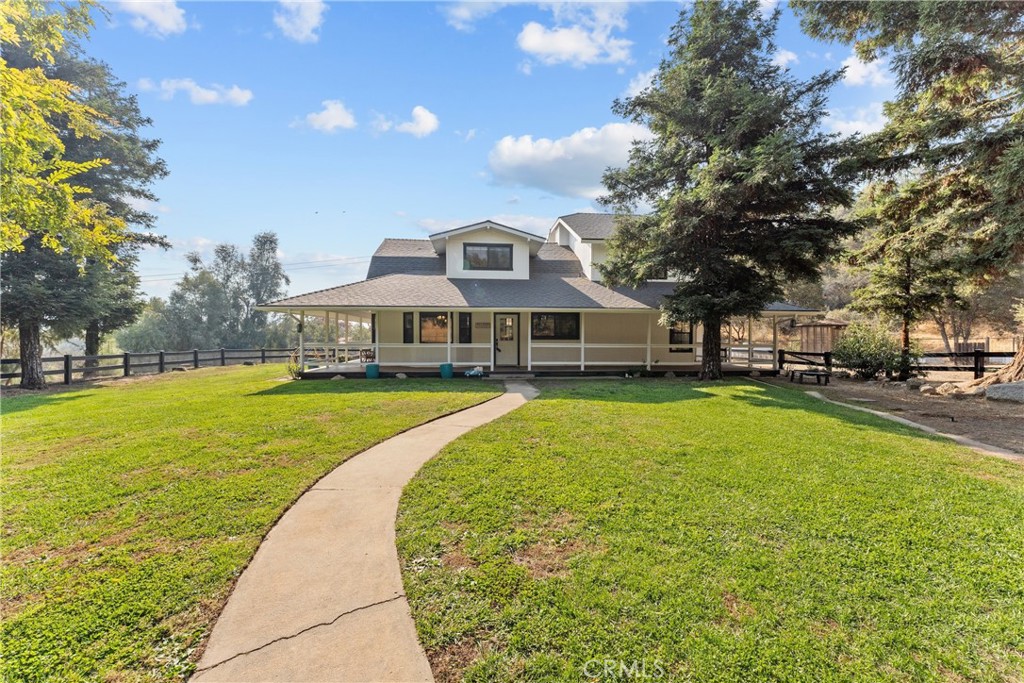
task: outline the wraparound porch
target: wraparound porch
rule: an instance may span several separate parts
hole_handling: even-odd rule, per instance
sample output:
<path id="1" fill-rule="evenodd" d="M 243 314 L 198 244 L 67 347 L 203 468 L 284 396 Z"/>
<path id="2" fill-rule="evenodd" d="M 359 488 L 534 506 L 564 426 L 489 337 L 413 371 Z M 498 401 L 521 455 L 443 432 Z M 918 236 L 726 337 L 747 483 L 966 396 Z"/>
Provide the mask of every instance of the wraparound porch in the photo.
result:
<path id="1" fill-rule="evenodd" d="M 641 369 L 652 372 L 694 373 L 699 369 L 703 354 L 699 327 L 669 330 L 660 324 L 658 310 L 632 310 L 428 309 L 288 309 L 300 328 L 299 353 L 302 372 L 315 376 L 324 374 L 361 375 L 364 364 L 377 363 L 384 375 L 402 372 L 409 375 L 436 374 L 441 364 L 451 364 L 458 371 L 479 367 L 487 373 L 582 374 L 618 373 Z M 793 312 L 768 312 L 760 317 L 770 322 L 772 342 L 759 344 L 749 339 L 723 348 L 724 370 L 736 373 L 777 370 L 778 320 L 795 316 Z"/>

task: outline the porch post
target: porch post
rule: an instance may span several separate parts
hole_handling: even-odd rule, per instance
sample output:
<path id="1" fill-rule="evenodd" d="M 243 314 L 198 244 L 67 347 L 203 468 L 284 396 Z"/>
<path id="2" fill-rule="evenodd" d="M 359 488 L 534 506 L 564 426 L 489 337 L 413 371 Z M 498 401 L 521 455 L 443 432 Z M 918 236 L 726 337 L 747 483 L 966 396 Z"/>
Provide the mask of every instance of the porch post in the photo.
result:
<path id="1" fill-rule="evenodd" d="M 495 349 L 497 342 L 497 330 L 494 324 L 495 322 L 495 316 L 494 311 L 488 311 L 489 319 L 488 328 L 490 332 L 490 371 L 494 373 L 495 369 L 496 356 Z"/>
<path id="2" fill-rule="evenodd" d="M 344 320 L 345 324 L 345 332 L 344 336 L 345 350 L 344 358 L 347 363 L 349 359 L 350 330 L 350 314 L 346 311 Z"/>
<path id="3" fill-rule="evenodd" d="M 446 339 L 446 345 L 447 363 L 452 363 L 452 348 L 453 326 L 452 322 L 453 318 L 457 320 L 458 315 L 457 311 L 448 311 L 448 319 Z"/>
<path id="4" fill-rule="evenodd" d="M 651 344 L 652 338 L 652 318 L 651 314 L 647 314 L 647 326 L 646 349 L 646 368 L 649 372 L 651 370 L 652 354 Z"/>
<path id="5" fill-rule="evenodd" d="M 772 318 L 772 346 L 773 368 L 774 371 L 778 372 L 779 368 L 778 355 L 778 329 L 777 325 L 778 321 L 778 317 L 773 315 Z"/>
<path id="6" fill-rule="evenodd" d="M 752 337 L 753 317 L 748 314 L 747 335 L 747 363 L 748 367 L 753 367 L 753 352 Z"/>
<path id="7" fill-rule="evenodd" d="M 580 316 L 580 370 L 585 371 L 585 311 L 581 311 Z"/>
<path id="8" fill-rule="evenodd" d="M 305 326 L 305 311 L 300 309 L 299 328 L 299 365 L 300 371 L 305 371 L 305 346 L 304 342 Z"/>
<path id="9" fill-rule="evenodd" d="M 380 351 L 380 329 L 372 329 L 372 339 L 374 352 L 373 361 L 378 364 L 381 364 Z M 371 328 L 373 328 L 374 315 L 376 316 L 376 320 L 380 321 L 380 311 L 371 311 Z"/>
<path id="10" fill-rule="evenodd" d="M 528 312 L 526 313 L 527 319 L 527 329 L 526 333 L 527 337 L 527 370 L 532 372 L 532 350 L 533 346 L 532 339 L 532 314 Z"/>

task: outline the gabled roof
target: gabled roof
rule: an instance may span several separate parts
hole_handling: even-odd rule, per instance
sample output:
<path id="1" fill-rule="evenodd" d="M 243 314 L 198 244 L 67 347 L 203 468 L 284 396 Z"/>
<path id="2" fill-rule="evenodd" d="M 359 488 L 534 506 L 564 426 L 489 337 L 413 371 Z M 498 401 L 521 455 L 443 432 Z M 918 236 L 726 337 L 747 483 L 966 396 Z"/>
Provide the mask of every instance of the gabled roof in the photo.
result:
<path id="1" fill-rule="evenodd" d="M 426 239 L 385 239 L 372 256 L 367 274 L 368 279 L 395 273 L 427 274 L 442 275 L 446 274 L 446 266 L 444 257 L 437 254 L 430 240 Z"/>
<path id="2" fill-rule="evenodd" d="M 445 253 L 447 239 L 461 234 L 478 230 L 494 230 L 512 235 L 528 241 L 531 255 L 535 254 L 537 247 L 545 242 L 544 238 L 524 231 L 489 220 L 432 234 L 428 237 L 438 255 Z"/>
<path id="3" fill-rule="evenodd" d="M 615 214 L 605 213 L 573 213 L 557 219 L 568 227 L 583 240 L 606 240 L 612 237 L 615 229 Z"/>

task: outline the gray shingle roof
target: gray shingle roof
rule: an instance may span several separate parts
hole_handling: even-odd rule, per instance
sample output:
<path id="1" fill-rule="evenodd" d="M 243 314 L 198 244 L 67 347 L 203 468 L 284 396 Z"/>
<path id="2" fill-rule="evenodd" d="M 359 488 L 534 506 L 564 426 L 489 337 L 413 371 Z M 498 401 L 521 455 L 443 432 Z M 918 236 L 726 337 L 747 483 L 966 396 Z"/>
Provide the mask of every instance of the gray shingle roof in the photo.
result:
<path id="1" fill-rule="evenodd" d="M 582 277 L 564 276 L 556 273 L 536 274 L 530 280 L 450 279 L 443 275 L 407 274 L 396 273 L 338 287 L 279 300 L 267 305 L 277 307 L 311 307 L 333 306 L 366 308 L 377 307 L 409 308 L 452 307 L 530 309 L 639 309 L 656 307 L 664 294 L 671 290 L 671 283 L 658 283 L 639 290 L 624 288 L 612 289 Z"/>
<path id="2" fill-rule="evenodd" d="M 411 273 L 444 275 L 446 271 L 445 258 L 436 253 L 429 239 L 385 239 L 372 256 L 367 275 L 368 279 L 394 273 Z"/>
<path id="3" fill-rule="evenodd" d="M 568 226 L 582 239 L 607 240 L 614 234 L 614 214 L 598 213 L 573 213 L 559 218 Z"/>

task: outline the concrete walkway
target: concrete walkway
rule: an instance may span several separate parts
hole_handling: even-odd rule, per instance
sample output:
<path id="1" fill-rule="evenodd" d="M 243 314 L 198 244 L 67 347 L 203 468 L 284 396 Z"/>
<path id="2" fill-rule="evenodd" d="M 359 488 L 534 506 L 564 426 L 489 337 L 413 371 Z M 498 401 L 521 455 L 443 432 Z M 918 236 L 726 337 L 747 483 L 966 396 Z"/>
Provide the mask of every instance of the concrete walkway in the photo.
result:
<path id="1" fill-rule="evenodd" d="M 305 493 L 271 530 L 238 582 L 214 628 L 193 681 L 207 683 L 218 681 L 433 681 L 429 664 L 419 643 L 404 593 L 395 543 L 395 521 L 401 489 L 423 465 L 453 439 L 520 406 L 538 394 L 533 386 L 519 382 L 506 382 L 506 393 L 485 403 L 426 424 L 396 436 L 346 461 Z"/>

